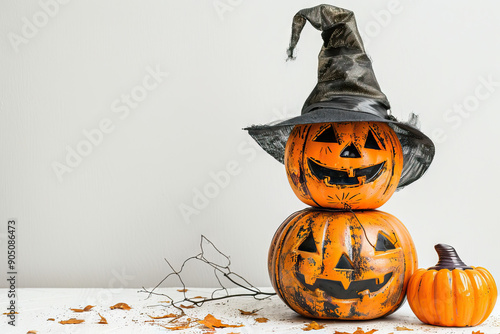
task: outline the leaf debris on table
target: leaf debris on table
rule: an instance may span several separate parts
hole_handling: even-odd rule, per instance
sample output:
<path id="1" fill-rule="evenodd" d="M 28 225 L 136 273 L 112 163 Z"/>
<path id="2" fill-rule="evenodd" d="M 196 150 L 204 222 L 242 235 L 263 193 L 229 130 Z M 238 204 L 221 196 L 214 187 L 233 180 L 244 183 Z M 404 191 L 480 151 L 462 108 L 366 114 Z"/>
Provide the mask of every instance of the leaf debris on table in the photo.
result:
<path id="1" fill-rule="evenodd" d="M 325 326 L 317 323 L 318 322 L 312 321 L 311 323 L 307 324 L 306 325 L 304 328 L 301 329 L 304 331 L 317 330 L 325 328 L 323 327 Z"/>
<path id="2" fill-rule="evenodd" d="M 110 307 L 110 309 L 117 309 L 130 310 L 131 308 L 128 304 L 124 303 L 118 303 Z"/>
<path id="3" fill-rule="evenodd" d="M 413 331 L 413 329 L 407 328 L 409 327 L 401 326 L 397 326 L 396 329 L 398 331 Z"/>
<path id="4" fill-rule="evenodd" d="M 265 323 L 269 321 L 269 319 L 264 317 L 258 317 L 260 318 L 255 318 L 255 321 L 259 323 Z"/>
<path id="5" fill-rule="evenodd" d="M 181 325 L 172 327 L 161 325 L 160 326 L 167 329 L 175 331 L 178 330 L 188 329 L 190 326 L 190 324 L 184 324 L 186 325 Z"/>
<path id="6" fill-rule="evenodd" d="M 239 309 L 237 310 L 239 310 L 241 315 L 257 315 L 257 312 L 261 309 L 255 309 L 251 311 L 246 311 Z"/>
<path id="7" fill-rule="evenodd" d="M 84 322 L 86 320 L 81 319 L 71 318 L 67 320 L 63 320 L 59 321 L 59 323 L 64 325 L 67 324 L 79 324 Z"/>
<path id="8" fill-rule="evenodd" d="M 378 329 L 372 329 L 366 332 L 360 327 L 358 327 L 357 330 L 352 333 L 345 332 L 341 332 L 335 331 L 334 334 L 373 334 Z"/>
<path id="9" fill-rule="evenodd" d="M 72 312 L 76 312 L 80 313 L 83 312 L 87 312 L 91 310 L 91 309 L 96 306 L 88 305 L 85 308 L 81 309 L 76 309 L 70 308 L 70 310 L 74 311 Z"/>
<path id="10" fill-rule="evenodd" d="M 220 328 L 237 327 L 241 327 L 244 325 L 235 325 L 223 324 L 222 321 L 216 318 L 213 315 L 209 314 L 203 319 L 205 320 L 198 320 L 197 322 L 211 329 L 216 328 Z"/>
<path id="11" fill-rule="evenodd" d="M 178 315 L 173 313 L 169 313 L 171 314 L 167 314 L 162 316 L 155 316 L 147 315 L 152 319 L 157 319 L 174 318 L 178 316 Z"/>
<path id="12" fill-rule="evenodd" d="M 99 312 L 98 314 L 100 318 L 101 318 L 99 322 L 96 323 L 101 324 L 108 324 L 106 317 L 105 319 L 102 315 L 101 316 Z"/>

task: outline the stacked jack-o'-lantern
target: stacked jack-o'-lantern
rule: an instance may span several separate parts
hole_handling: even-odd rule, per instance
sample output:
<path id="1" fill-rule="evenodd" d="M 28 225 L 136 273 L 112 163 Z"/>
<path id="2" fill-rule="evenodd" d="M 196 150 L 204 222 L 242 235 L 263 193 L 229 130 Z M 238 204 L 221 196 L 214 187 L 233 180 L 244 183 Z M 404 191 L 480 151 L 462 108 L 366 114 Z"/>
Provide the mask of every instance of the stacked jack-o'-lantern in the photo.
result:
<path id="1" fill-rule="evenodd" d="M 375 210 L 387 201 L 398 187 L 406 186 L 421 177 L 431 163 L 434 153 L 434 146 L 431 140 L 412 125 L 399 122 L 388 113 L 389 103 L 380 89 L 357 29 L 353 12 L 332 6 L 323 5 L 299 11 L 294 17 L 291 42 L 288 54 L 291 59 L 302 29 L 307 21 L 322 32 L 324 43 L 319 56 L 318 83 L 306 101 L 301 116 L 268 125 L 247 127 L 250 134 L 265 150 L 284 164 L 290 185 L 299 199 L 312 207 L 296 212 L 284 221 L 275 234 L 269 252 L 268 268 L 272 283 L 277 293 L 287 305 L 297 312 L 308 317 L 352 320 L 377 318 L 392 313 L 402 304 L 411 275 L 417 268 L 416 251 L 411 237 L 404 225 L 395 216 Z"/>
<path id="2" fill-rule="evenodd" d="M 434 146 L 431 140 L 414 126 L 417 118 L 413 117 L 409 123 L 401 123 L 388 113 L 389 103 L 378 84 L 358 31 L 353 12 L 326 4 L 299 11 L 293 19 L 292 35 L 288 56 L 293 59 L 293 52 L 305 23 L 309 21 L 315 28 L 322 31 L 323 45 L 319 55 L 318 83 L 306 101 L 300 116 L 267 125 L 248 127 L 249 134 L 270 154 L 284 164 L 290 185 L 298 198 L 311 207 L 294 213 L 283 222 L 274 235 L 269 252 L 268 269 L 274 289 L 284 302 L 299 314 L 315 318 L 357 320 L 378 318 L 394 312 L 403 303 L 408 286 L 411 306 L 421 321 L 444 326 L 472 326 L 484 321 L 492 310 L 496 299 L 496 286 L 484 268 L 478 269 L 477 273 L 459 271 L 473 269 L 450 261 L 427 272 L 420 270 L 411 278 L 417 267 L 417 257 L 412 238 L 403 224 L 395 216 L 375 210 L 386 202 L 396 189 L 406 186 L 420 178 L 431 164 L 434 154 Z M 442 280 L 442 290 L 428 293 L 427 289 L 435 277 Z M 451 294 L 456 290 L 459 295 L 455 297 L 457 301 L 432 299 Z M 435 302 L 443 305 L 441 314 L 431 306 Z M 472 293 L 462 288 L 466 285 L 476 287 Z M 454 304 L 461 305 L 456 316 L 452 309 Z M 457 320 L 457 315 L 465 315 L 470 317 Z M 473 315 L 472 309 L 479 309 Z"/>

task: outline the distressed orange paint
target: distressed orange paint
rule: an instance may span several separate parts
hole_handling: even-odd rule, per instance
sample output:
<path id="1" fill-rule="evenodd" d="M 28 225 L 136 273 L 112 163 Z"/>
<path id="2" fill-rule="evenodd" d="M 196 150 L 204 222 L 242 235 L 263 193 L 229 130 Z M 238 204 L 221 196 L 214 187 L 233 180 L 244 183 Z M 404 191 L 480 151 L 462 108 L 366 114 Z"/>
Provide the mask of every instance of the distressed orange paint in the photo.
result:
<path id="1" fill-rule="evenodd" d="M 328 211 L 309 208 L 294 213 L 284 221 L 275 234 L 269 251 L 268 266 L 270 276 L 274 289 L 286 304 L 299 314 L 315 318 L 357 320 L 378 318 L 393 312 L 400 306 L 404 299 L 407 285 L 412 274 L 417 267 L 417 258 L 415 248 L 410 235 L 402 223 L 392 215 L 379 211 L 358 211 L 354 212 Z"/>
<path id="2" fill-rule="evenodd" d="M 403 166 L 403 157 L 401 145 L 395 132 L 386 123 L 372 122 L 348 122 L 344 123 L 326 123 L 299 125 L 295 126 L 290 135 L 286 145 L 284 159 L 286 169 L 289 182 L 294 192 L 299 199 L 309 205 L 319 207 L 343 209 L 346 204 L 355 209 L 375 209 L 384 204 L 392 195 L 398 186 Z"/>

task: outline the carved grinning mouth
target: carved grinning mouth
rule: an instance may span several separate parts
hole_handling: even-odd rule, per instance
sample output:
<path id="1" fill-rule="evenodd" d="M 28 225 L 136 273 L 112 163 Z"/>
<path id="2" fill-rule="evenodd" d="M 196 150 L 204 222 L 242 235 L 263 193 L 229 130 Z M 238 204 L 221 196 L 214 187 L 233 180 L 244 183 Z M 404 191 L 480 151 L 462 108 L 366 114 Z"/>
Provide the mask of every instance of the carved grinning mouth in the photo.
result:
<path id="1" fill-rule="evenodd" d="M 312 291 L 319 289 L 331 296 L 337 299 L 353 299 L 360 298 L 363 296 L 360 292 L 367 290 L 374 292 L 379 290 L 388 283 L 393 274 L 392 272 L 385 274 L 382 282 L 378 283 L 378 279 L 371 279 L 352 281 L 347 289 L 345 289 L 340 281 L 321 279 L 317 279 L 314 284 L 307 284 L 303 274 L 297 272 L 296 277 L 300 283 Z"/>
<path id="2" fill-rule="evenodd" d="M 353 176 L 349 176 L 349 173 L 346 171 L 337 170 L 329 168 L 322 166 L 309 157 L 307 161 L 309 168 L 314 176 L 320 180 L 325 180 L 326 183 L 332 185 L 359 185 L 361 182 L 359 178 L 361 177 L 365 177 L 365 183 L 369 183 L 373 181 L 378 178 L 385 164 L 385 162 L 370 166 L 362 168 L 357 168 L 353 170 Z"/>

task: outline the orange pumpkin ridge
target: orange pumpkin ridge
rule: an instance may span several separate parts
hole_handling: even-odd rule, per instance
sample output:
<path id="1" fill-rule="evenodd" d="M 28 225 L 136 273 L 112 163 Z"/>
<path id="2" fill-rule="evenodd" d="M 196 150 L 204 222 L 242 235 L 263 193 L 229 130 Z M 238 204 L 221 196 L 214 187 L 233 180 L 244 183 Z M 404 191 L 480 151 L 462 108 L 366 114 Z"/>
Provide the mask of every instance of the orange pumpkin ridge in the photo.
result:
<path id="1" fill-rule="evenodd" d="M 330 208 L 343 209 L 345 205 L 349 205 L 352 209 L 373 209 L 382 205 L 391 197 L 398 185 L 403 167 L 403 157 L 401 145 L 396 134 L 387 124 L 378 122 L 346 122 L 344 123 L 325 123 L 298 125 L 293 128 L 286 145 L 284 159 L 289 182 L 296 196 L 305 203 L 312 206 Z"/>
<path id="2" fill-rule="evenodd" d="M 269 252 L 269 274 L 274 288 L 283 301 L 292 309 L 302 315 L 315 318 L 357 320 L 377 318 L 392 313 L 402 304 L 410 277 L 417 264 L 416 252 L 410 236 L 403 224 L 393 216 L 379 211 L 360 211 L 354 212 L 318 210 L 309 208 L 293 214 L 285 220 L 275 234 Z"/>

